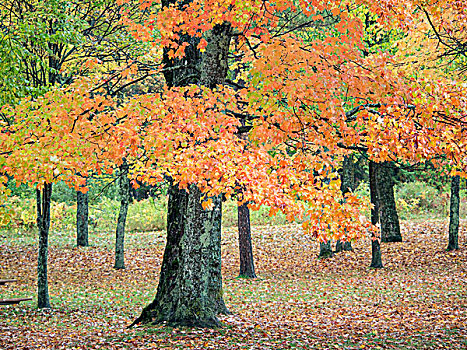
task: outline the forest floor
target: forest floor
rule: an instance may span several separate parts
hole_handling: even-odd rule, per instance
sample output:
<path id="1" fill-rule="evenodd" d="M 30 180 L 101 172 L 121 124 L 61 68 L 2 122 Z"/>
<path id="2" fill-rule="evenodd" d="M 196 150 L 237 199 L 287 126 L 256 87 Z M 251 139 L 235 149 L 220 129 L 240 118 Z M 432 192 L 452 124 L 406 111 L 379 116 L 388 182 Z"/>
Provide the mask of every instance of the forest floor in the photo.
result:
<path id="1" fill-rule="evenodd" d="M 383 269 L 370 269 L 370 240 L 354 242 L 354 251 L 340 253 L 327 260 L 317 260 L 318 244 L 303 234 L 297 225 L 253 227 L 254 253 L 258 278 L 253 280 L 238 279 L 238 255 L 236 229 L 224 229 L 223 254 L 224 297 L 232 315 L 222 317 L 223 327 L 215 330 L 170 328 L 161 326 L 126 328 L 155 295 L 164 243 L 163 233 L 129 233 L 126 240 L 126 270 L 113 270 L 113 233 L 90 235 L 91 248 L 75 248 L 73 232 L 51 234 L 49 257 L 49 286 L 52 310 L 35 310 L 35 300 L 14 306 L 0 306 L 0 349 L 306 349 L 467 349 L 467 222 L 461 223 L 460 250 L 447 253 L 447 221 L 430 221 L 426 222 L 404 222 L 403 227 L 403 243 L 390 243 L 382 245 Z M 0 233 L 0 278 L 16 278 L 19 282 L 0 287 L 0 297 L 34 296 L 36 287 L 36 239 L 32 233 Z"/>

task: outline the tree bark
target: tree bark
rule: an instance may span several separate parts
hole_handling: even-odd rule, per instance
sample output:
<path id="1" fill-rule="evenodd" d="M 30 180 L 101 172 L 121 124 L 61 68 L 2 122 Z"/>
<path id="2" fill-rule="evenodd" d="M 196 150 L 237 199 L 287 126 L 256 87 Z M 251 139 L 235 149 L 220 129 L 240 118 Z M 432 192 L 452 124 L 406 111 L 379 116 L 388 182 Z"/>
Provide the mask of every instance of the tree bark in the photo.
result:
<path id="1" fill-rule="evenodd" d="M 333 254 L 331 246 L 331 241 L 328 241 L 324 243 L 320 242 L 320 250 L 318 258 L 325 259 L 331 257 Z"/>
<path id="2" fill-rule="evenodd" d="M 447 249 L 449 251 L 459 249 L 458 243 L 459 223 L 460 201 L 460 179 L 459 175 L 457 175 L 452 177 L 451 182 L 451 187 L 450 210 L 449 235 L 449 241 Z"/>
<path id="3" fill-rule="evenodd" d="M 379 205 L 379 215 L 381 226 L 381 238 L 382 242 L 402 242 L 402 238 L 400 229 L 399 218 L 397 212 L 394 195 L 394 182 L 393 178 L 394 172 L 394 166 L 392 162 L 383 162 L 381 163 L 374 163 L 378 197 Z"/>
<path id="4" fill-rule="evenodd" d="M 115 257 L 115 262 L 114 269 L 125 269 L 124 258 L 124 244 L 125 228 L 128 209 L 129 205 L 130 195 L 130 181 L 128 177 L 129 165 L 125 159 L 123 163 L 120 167 L 120 172 L 119 189 L 121 201 L 120 209 L 117 223 L 116 232 Z"/>
<path id="5" fill-rule="evenodd" d="M 341 192 L 345 200 L 345 195 L 351 191 L 354 187 L 354 166 L 352 158 L 352 154 L 344 157 L 343 164 L 341 171 Z M 336 247 L 335 252 L 347 251 L 352 251 L 352 246 L 350 241 L 341 242 L 339 239 L 336 243 Z"/>
<path id="6" fill-rule="evenodd" d="M 238 221 L 239 243 L 240 269 L 239 277 L 248 278 L 256 278 L 253 255 L 252 246 L 251 232 L 250 217 L 250 212 L 247 203 L 242 203 L 244 204 L 238 206 Z"/>
<path id="7" fill-rule="evenodd" d="M 80 191 L 77 191 L 77 222 L 76 226 L 77 230 L 77 246 L 85 247 L 89 246 L 88 235 L 88 192 L 84 193 Z"/>
<path id="8" fill-rule="evenodd" d="M 189 186 L 189 192 L 179 189 L 177 184 L 172 184 L 169 189 L 167 235 L 167 239 L 156 296 L 152 303 L 143 309 L 142 313 L 130 326 L 140 323 L 158 323 L 166 321 L 168 324 L 176 326 L 215 327 L 219 325 L 217 314 L 228 312 L 223 299 L 221 267 L 221 196 L 213 197 L 213 209 L 203 210 L 201 203 L 202 194 L 195 184 Z M 227 72 L 227 57 L 231 35 L 231 26 L 222 24 L 215 26 L 205 37 L 208 43 L 203 56 L 196 47 L 200 39 L 182 35 L 179 41 L 191 44 L 185 50 L 186 56 L 181 60 L 174 60 L 169 58 L 165 49 L 163 62 L 167 68 L 180 64 L 185 67 L 164 73 L 168 86 L 180 86 L 198 82 L 202 85 L 212 87 L 223 82 Z M 161 5 L 167 6 L 175 1 L 164 0 Z"/>
<path id="9" fill-rule="evenodd" d="M 222 283 L 220 271 L 221 260 L 220 249 L 220 231 L 221 201 L 219 196 L 213 197 L 214 208 L 210 210 L 203 210 L 201 203 L 202 192 L 195 185 L 191 185 L 188 192 L 180 189 L 176 186 L 170 186 L 169 191 L 167 240 L 156 297 L 143 311 L 141 315 L 133 324 L 141 323 L 159 323 L 165 321 L 170 325 L 196 327 L 215 327 L 220 325 L 216 314 L 227 312 L 222 296 Z"/>
<path id="10" fill-rule="evenodd" d="M 36 192 L 37 216 L 37 223 L 39 234 L 38 266 L 37 272 L 38 276 L 38 284 L 37 288 L 38 296 L 38 301 L 37 308 L 50 308 L 50 303 L 48 287 L 48 237 L 50 225 L 51 193 L 52 195 L 52 184 L 45 183 L 42 190 L 37 189 Z"/>
<path id="11" fill-rule="evenodd" d="M 369 163 L 369 171 L 370 193 L 370 198 L 372 206 L 371 213 L 371 223 L 376 226 L 379 221 L 379 203 L 377 190 L 376 163 L 370 160 Z M 376 236 L 375 232 L 373 230 L 371 235 L 372 245 L 372 259 L 370 267 L 375 268 L 383 268 L 382 260 L 381 256 L 380 237 Z"/>

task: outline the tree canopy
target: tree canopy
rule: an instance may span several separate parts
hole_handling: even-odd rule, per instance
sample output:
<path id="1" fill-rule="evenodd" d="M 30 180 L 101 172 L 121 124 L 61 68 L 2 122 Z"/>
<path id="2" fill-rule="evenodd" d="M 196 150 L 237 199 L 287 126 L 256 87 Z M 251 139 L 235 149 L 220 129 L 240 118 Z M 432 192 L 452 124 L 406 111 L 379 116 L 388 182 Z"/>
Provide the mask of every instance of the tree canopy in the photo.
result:
<path id="1" fill-rule="evenodd" d="M 212 205 L 210 197 L 221 193 L 228 197 L 241 188 L 244 200 L 252 207 L 270 205 L 272 214 L 281 209 L 291 218 L 300 218 L 307 233 L 334 239 L 352 239 L 362 234 L 371 225 L 358 213 L 364 203 L 350 192 L 343 201 L 337 171 L 345 155 L 353 151 L 364 151 L 376 162 L 400 159 L 409 162 L 435 161 L 441 157 L 452 165 L 455 173 L 464 174 L 467 164 L 465 56 L 465 5 L 460 1 L 352 1 L 180 1 L 176 5 L 155 1 L 130 1 L 118 0 L 112 16 L 102 22 L 116 24 L 112 39 L 99 42 L 102 32 L 95 34 L 92 41 L 80 46 L 76 44 L 96 24 L 90 21 L 83 23 L 65 16 L 47 12 L 42 1 L 31 2 L 34 15 L 45 20 L 33 23 L 63 23 L 62 30 L 49 35 L 43 54 L 33 56 L 36 68 L 44 58 L 56 59 L 57 49 L 46 49 L 54 42 L 65 51 L 76 46 L 77 64 L 66 85 L 50 79 L 45 85 L 49 91 L 28 92 L 25 84 L 17 79 L 26 79 L 2 64 L 0 68 L 9 83 L 3 85 L 2 99 L 8 104 L 1 109 L 0 158 L 1 172 L 38 187 L 61 179 L 76 187 L 85 185 L 82 176 L 91 171 L 110 172 L 128 158 L 131 178 L 150 184 L 171 177 L 182 189 L 196 183 L 205 194 L 204 209 Z M 228 58 L 227 79 L 222 86 L 194 80 L 186 87 L 167 86 L 162 75 L 188 65 L 184 57 L 191 43 L 178 41 L 184 35 L 200 39 L 193 44 L 201 52 L 216 44 L 211 35 L 221 26 L 228 26 L 232 41 Z M 2 12 L 3 38 L 10 43 L 21 41 L 27 28 L 5 26 L 9 18 Z M 116 56 L 119 49 L 111 50 L 112 44 L 135 47 L 124 62 L 106 62 L 104 57 Z M 74 4 L 77 19 L 87 10 L 97 13 L 109 6 L 106 1 L 89 1 L 89 7 Z M 2 63 L 31 55 L 2 47 Z M 368 30 L 387 36 L 383 44 L 369 47 Z M 140 81 L 144 83 L 150 76 L 152 88 L 128 90 Z M 168 67 L 160 63 L 165 49 L 168 58 L 179 64 Z M 192 68 L 208 73 L 210 60 L 203 60 L 207 66 Z M 37 44 L 29 37 L 18 48 Z M 31 60 L 24 60 L 26 72 L 32 69 Z M 78 36 L 75 26 L 81 26 L 83 32 Z M 56 0 L 57 8 L 68 5 Z M 247 139 L 237 136 L 247 132 Z"/>

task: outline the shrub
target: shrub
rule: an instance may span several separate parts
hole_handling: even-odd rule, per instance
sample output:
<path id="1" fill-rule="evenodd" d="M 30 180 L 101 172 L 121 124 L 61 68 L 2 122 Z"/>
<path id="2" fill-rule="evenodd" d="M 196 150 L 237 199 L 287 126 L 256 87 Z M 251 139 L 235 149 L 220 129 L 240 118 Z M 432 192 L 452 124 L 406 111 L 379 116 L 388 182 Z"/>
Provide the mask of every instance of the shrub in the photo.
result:
<path id="1" fill-rule="evenodd" d="M 275 216 L 271 217 L 269 215 L 269 207 L 264 206 L 256 211 L 250 210 L 250 217 L 251 225 L 284 225 L 288 222 L 285 216 L 282 212 L 278 212 Z M 223 208 L 222 225 L 225 227 L 233 227 L 237 226 L 237 200 L 231 199 L 223 202 Z"/>
<path id="2" fill-rule="evenodd" d="M 449 192 L 447 191 L 440 192 L 435 188 L 423 182 L 416 181 L 414 182 L 404 183 L 396 186 L 395 191 L 396 204 L 400 215 L 403 219 L 408 219 L 418 215 L 423 215 L 444 216 L 448 215 L 449 201 Z"/>

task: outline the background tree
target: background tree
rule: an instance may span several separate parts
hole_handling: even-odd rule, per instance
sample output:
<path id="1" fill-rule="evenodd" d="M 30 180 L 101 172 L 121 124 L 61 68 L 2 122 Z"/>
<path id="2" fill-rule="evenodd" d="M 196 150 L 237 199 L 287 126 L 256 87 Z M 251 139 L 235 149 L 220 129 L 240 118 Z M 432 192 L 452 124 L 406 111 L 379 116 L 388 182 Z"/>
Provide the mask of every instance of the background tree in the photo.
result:
<path id="1" fill-rule="evenodd" d="M 119 213 L 117 221 L 116 233 L 115 254 L 115 260 L 114 269 L 125 269 L 124 258 L 124 246 L 125 228 L 130 198 L 130 181 L 128 177 L 129 165 L 126 159 L 123 159 L 123 163 L 120 167 L 118 177 L 119 175 L 119 185 L 120 207 Z"/>
<path id="2" fill-rule="evenodd" d="M 356 189 L 355 182 L 355 166 L 353 160 L 353 155 L 348 155 L 344 157 L 340 175 L 341 179 L 341 191 L 344 198 L 347 193 Z M 336 252 L 345 251 L 352 251 L 352 246 L 350 241 L 342 242 L 339 239 L 336 243 L 336 249 L 335 247 Z"/>
<path id="3" fill-rule="evenodd" d="M 15 160 L 15 151 L 24 152 L 25 160 L 30 154 L 29 145 L 34 148 L 33 142 L 49 137 L 52 130 L 60 130 L 57 135 L 65 135 L 65 125 L 60 122 L 43 129 L 45 123 L 51 123 L 53 114 L 63 115 L 64 109 L 74 107 L 65 105 L 66 102 L 78 102 L 72 96 L 65 97 L 60 111 L 50 103 L 51 99 L 61 94 L 53 92 L 43 102 L 45 108 L 32 101 L 45 93 L 56 85 L 65 86 L 71 83 L 75 77 L 89 75 L 92 71 L 89 59 L 115 60 L 111 53 L 119 53 L 132 42 L 111 41 L 117 37 L 128 39 L 133 38 L 115 30 L 122 27 L 118 22 L 121 8 L 111 1 L 88 1 L 70 4 L 63 1 L 49 0 L 33 2 L 13 1 L 0 5 L 0 20 L 3 33 L 1 54 L 0 75 L 6 82 L 0 86 L 0 95 L 4 104 L 14 105 L 19 101 L 28 101 L 22 111 L 5 110 L 2 114 L 4 125 L 11 129 L 5 135 L 13 139 L 6 141 L 4 154 Z M 44 167 L 37 169 L 37 177 L 24 175 L 23 171 L 31 171 L 14 165 L 7 170 L 20 182 L 32 177 L 31 184 L 37 185 L 41 193 L 37 195 L 37 222 L 39 230 L 38 285 L 38 308 L 50 306 L 47 289 L 47 255 L 48 233 L 50 226 L 50 200 L 52 188 L 51 184 L 59 179 L 61 172 L 54 174 L 52 170 L 58 171 L 56 166 L 64 163 L 62 151 L 69 152 L 78 144 L 70 142 L 70 149 L 59 145 L 51 146 L 57 142 L 49 139 L 38 154 L 44 157 L 44 152 L 50 152 L 48 161 L 43 161 Z M 99 112 L 104 108 L 106 99 L 102 98 L 93 108 L 81 110 L 81 115 L 93 119 L 94 109 Z M 23 113 L 34 113 L 41 111 L 44 116 L 44 121 L 37 120 L 38 115 L 28 118 L 20 119 Z M 63 119 L 70 121 L 71 131 L 76 128 L 78 116 L 75 120 Z M 19 150 L 12 150 L 11 142 L 16 142 Z M 80 229 L 86 224 L 78 219 L 77 224 Z M 94 95 L 102 94 L 101 90 L 95 89 Z M 74 185 L 78 187 L 84 183 L 80 180 Z M 85 237 L 80 237 L 80 242 L 85 243 Z M 87 153 L 79 149 L 80 156 Z M 26 121 L 31 121 L 31 126 L 25 125 Z M 89 97 L 89 90 L 83 93 Z M 83 159 L 77 154 L 76 160 Z M 84 143 L 90 139 L 88 134 Z M 47 162 L 51 167 L 47 171 Z M 85 187 L 78 191 L 87 191 Z M 95 155 L 88 158 L 95 160 Z M 86 205 L 85 200 L 79 203 Z"/>
<path id="4" fill-rule="evenodd" d="M 76 217 L 77 239 L 77 246 L 87 247 L 89 244 L 89 240 L 88 238 L 89 234 L 88 229 L 89 207 L 89 199 L 87 191 L 84 193 L 79 190 L 76 191 L 77 199 L 76 198 L 77 206 Z"/>
<path id="5" fill-rule="evenodd" d="M 3 33 L 0 70 L 3 83 L 0 88 L 1 102 L 11 104 L 26 96 L 37 96 L 42 94 L 51 86 L 60 81 L 60 71 L 65 60 L 70 54 L 69 46 L 80 42 L 81 38 L 79 34 L 83 22 L 76 17 L 76 21 L 70 21 L 69 14 L 63 11 L 64 4 L 56 1 L 50 1 L 31 3 L 20 1 L 12 1 L 3 4 L 0 9 L 0 19 Z M 50 199 L 53 186 L 49 183 L 40 183 L 37 195 L 37 224 L 39 231 L 38 278 L 38 308 L 45 308 L 50 307 L 47 280 L 47 267 L 48 235 L 50 224 Z M 14 123 L 16 119 L 13 115 L 10 119 L 3 118 L 9 124 Z"/>
<path id="6" fill-rule="evenodd" d="M 377 164 L 370 160 L 369 163 L 369 171 L 370 193 L 372 207 L 371 210 L 371 223 L 376 226 L 379 222 L 379 203 L 377 187 L 377 179 L 375 165 Z M 372 231 L 371 240 L 372 238 L 372 259 L 370 267 L 375 268 L 382 268 L 383 266 L 381 256 L 381 237 L 379 231 L 376 235 L 375 231 Z"/>
<path id="7" fill-rule="evenodd" d="M 449 225 L 449 241 L 447 249 L 449 251 L 459 249 L 458 243 L 459 223 L 460 198 L 459 194 L 460 182 L 460 175 L 454 175 L 451 180 L 451 189 Z"/>
<path id="8" fill-rule="evenodd" d="M 238 222 L 239 246 L 240 268 L 239 277 L 248 278 L 256 278 L 252 246 L 251 232 L 250 217 L 250 211 L 248 207 L 248 203 L 238 204 Z"/>
<path id="9" fill-rule="evenodd" d="M 377 195 L 379 214 L 379 218 L 381 225 L 381 238 L 382 242 L 401 242 L 402 240 L 400 229 L 399 219 L 395 202 L 394 191 L 394 165 L 390 162 L 386 162 L 382 163 L 374 163 Z"/>
<path id="10" fill-rule="evenodd" d="M 333 254 L 330 240 L 326 241 L 328 242 L 320 242 L 320 245 L 319 258 L 323 258 L 325 259 L 331 257 Z"/>

